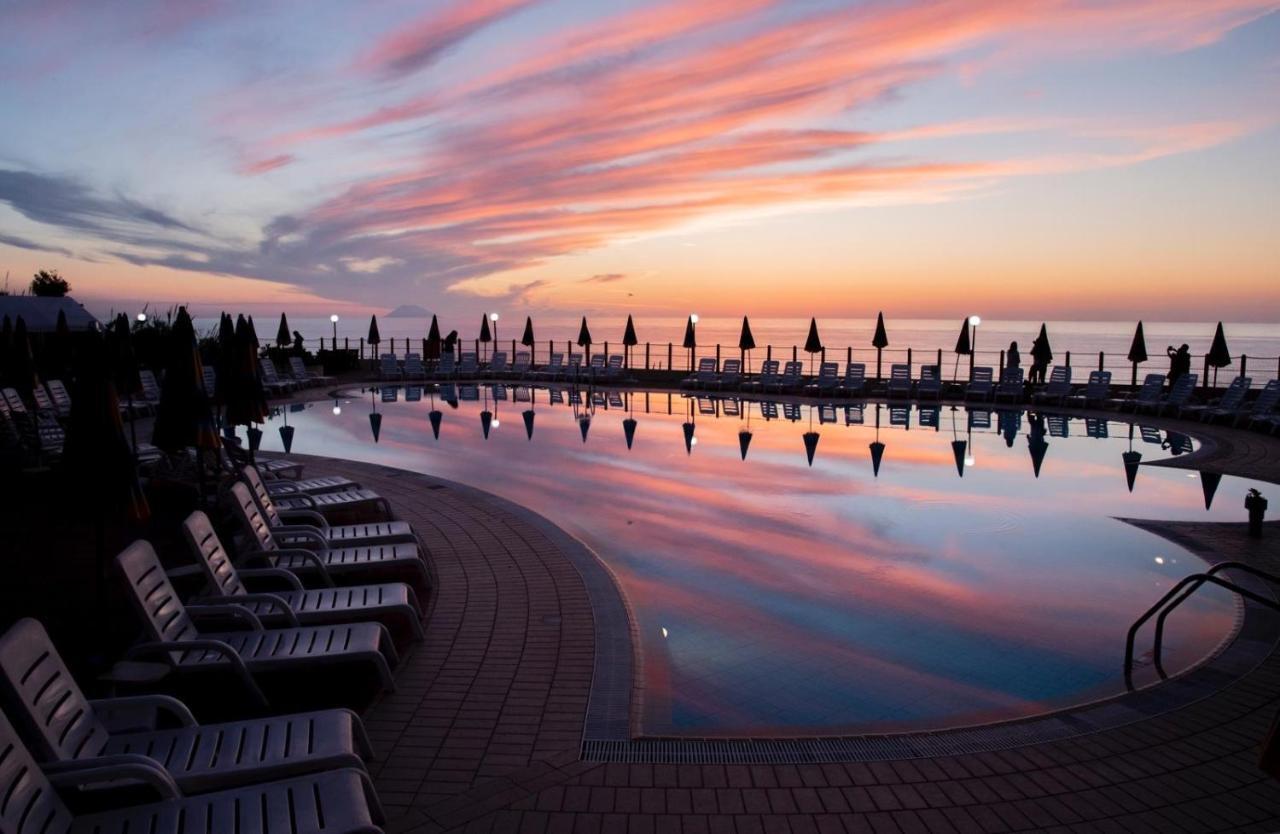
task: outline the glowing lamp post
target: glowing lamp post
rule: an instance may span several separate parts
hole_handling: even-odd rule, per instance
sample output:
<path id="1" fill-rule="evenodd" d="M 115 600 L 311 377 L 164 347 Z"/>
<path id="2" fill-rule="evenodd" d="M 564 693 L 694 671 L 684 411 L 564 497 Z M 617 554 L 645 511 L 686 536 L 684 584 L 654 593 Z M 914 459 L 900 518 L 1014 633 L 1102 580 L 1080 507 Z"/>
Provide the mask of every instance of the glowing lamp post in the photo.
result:
<path id="1" fill-rule="evenodd" d="M 489 318 L 493 328 L 493 338 L 495 345 L 495 350 L 497 349 L 498 337 L 497 325 L 499 318 L 499 314 L 495 312 L 489 314 Z"/>
<path id="2" fill-rule="evenodd" d="M 972 329 L 972 333 L 970 343 L 970 379 L 972 379 L 976 353 L 976 329 L 981 323 L 981 319 L 979 315 L 974 314 L 969 316 L 968 321 Z"/>
<path id="3" fill-rule="evenodd" d="M 140 323 L 145 323 L 147 320 L 147 316 L 145 312 L 137 314 L 137 321 Z"/>
<path id="4" fill-rule="evenodd" d="M 337 324 L 339 320 L 339 316 L 336 314 L 330 315 L 330 320 L 332 325 L 333 341 L 332 349 L 336 351 L 337 347 Z"/>

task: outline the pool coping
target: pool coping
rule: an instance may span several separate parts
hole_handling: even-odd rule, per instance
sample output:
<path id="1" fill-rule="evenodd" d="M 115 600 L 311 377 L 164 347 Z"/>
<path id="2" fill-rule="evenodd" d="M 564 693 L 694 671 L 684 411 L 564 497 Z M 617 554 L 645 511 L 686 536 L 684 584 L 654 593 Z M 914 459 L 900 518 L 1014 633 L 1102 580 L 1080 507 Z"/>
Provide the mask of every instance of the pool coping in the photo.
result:
<path id="1" fill-rule="evenodd" d="M 531 524 L 555 543 L 581 576 L 592 608 L 596 650 L 581 749 L 583 762 L 712 764 L 758 763 L 787 764 L 899 760 L 985 752 L 1072 738 L 1137 723 L 1209 698 L 1258 667 L 1280 646 L 1280 614 L 1248 602 L 1239 606 L 1234 629 L 1200 662 L 1167 680 L 1138 689 L 1030 716 L 933 730 L 794 736 L 643 736 L 638 715 L 642 669 L 634 616 L 611 570 L 589 547 L 550 520 L 528 508 L 484 490 L 431 475 L 381 465 L 382 469 L 422 476 L 498 506 Z M 1202 447 L 1185 455 L 1146 463 L 1188 469 L 1214 456 L 1218 443 L 1189 429 Z M 1212 565 L 1214 555 L 1161 526 L 1178 523 L 1166 520 L 1118 519 L 1171 539 Z M 1169 417 L 1048 407 L 1044 411 L 1138 422 L 1138 416 L 1151 424 L 1168 423 Z M 1252 577 L 1227 571 L 1232 580 L 1277 597 Z"/>

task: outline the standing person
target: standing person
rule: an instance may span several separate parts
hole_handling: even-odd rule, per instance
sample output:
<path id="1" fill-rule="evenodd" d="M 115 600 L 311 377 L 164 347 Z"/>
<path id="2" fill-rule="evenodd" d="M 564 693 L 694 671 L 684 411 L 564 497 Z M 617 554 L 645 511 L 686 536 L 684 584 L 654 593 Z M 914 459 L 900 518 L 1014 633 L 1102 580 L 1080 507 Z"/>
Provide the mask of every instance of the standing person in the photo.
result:
<path id="1" fill-rule="evenodd" d="M 1188 344 L 1183 343 L 1176 351 L 1171 345 L 1167 347 L 1166 353 L 1170 358 L 1170 369 L 1167 375 L 1171 389 L 1180 377 L 1190 372 L 1191 360 Z"/>
<path id="2" fill-rule="evenodd" d="M 1020 354 L 1017 342 L 1013 340 L 1010 344 L 1006 354 L 1006 371 L 1016 371 L 1020 366 Z"/>
<path id="3" fill-rule="evenodd" d="M 454 353 L 456 349 L 456 344 L 458 340 L 458 334 L 456 330 L 452 330 L 445 338 L 443 348 L 445 353 Z"/>
<path id="4" fill-rule="evenodd" d="M 302 356 L 305 354 L 304 341 L 300 332 L 294 329 L 293 334 L 293 351 L 295 355 Z"/>
<path id="5" fill-rule="evenodd" d="M 1048 365 L 1052 355 L 1048 349 L 1047 341 L 1038 336 L 1031 347 L 1032 362 L 1028 377 L 1028 384 L 1044 384 Z"/>

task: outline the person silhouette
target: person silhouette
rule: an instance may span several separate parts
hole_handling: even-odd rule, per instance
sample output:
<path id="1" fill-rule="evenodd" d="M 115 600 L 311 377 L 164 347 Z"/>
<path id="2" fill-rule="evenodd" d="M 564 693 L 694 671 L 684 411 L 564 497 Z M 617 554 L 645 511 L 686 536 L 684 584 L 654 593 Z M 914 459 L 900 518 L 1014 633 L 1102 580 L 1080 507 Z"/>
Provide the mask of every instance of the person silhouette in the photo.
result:
<path id="1" fill-rule="evenodd" d="M 1037 336 L 1031 348 L 1032 361 L 1027 380 L 1029 384 L 1044 384 L 1047 368 L 1052 355 L 1049 351 L 1046 341 Z"/>
<path id="2" fill-rule="evenodd" d="M 1009 346 L 1006 356 L 1006 371 L 1016 371 L 1020 366 L 1020 354 L 1017 342 L 1013 340 Z"/>
<path id="3" fill-rule="evenodd" d="M 1167 376 L 1171 388 L 1181 376 L 1190 373 L 1191 361 L 1188 344 L 1183 343 L 1176 351 L 1171 345 L 1167 347 L 1167 354 L 1170 358 L 1170 369 Z"/>
<path id="4" fill-rule="evenodd" d="M 452 330 L 444 339 L 443 348 L 445 352 L 452 353 L 455 351 L 458 338 L 458 333 L 456 330 Z"/>
<path id="5" fill-rule="evenodd" d="M 294 329 L 293 334 L 293 351 L 298 355 L 305 353 L 304 342 L 303 338 L 300 332 Z"/>

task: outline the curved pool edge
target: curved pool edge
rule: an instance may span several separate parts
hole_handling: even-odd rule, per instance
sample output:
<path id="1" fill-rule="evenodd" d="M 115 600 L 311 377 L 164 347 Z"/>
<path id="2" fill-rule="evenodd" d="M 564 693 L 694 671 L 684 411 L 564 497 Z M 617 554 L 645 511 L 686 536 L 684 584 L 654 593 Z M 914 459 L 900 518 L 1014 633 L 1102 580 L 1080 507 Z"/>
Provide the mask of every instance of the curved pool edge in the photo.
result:
<path id="1" fill-rule="evenodd" d="M 459 482 L 396 467 L 364 465 L 426 477 L 496 505 L 532 523 L 554 541 L 582 577 L 593 609 L 597 649 L 582 754 L 588 761 L 717 763 L 734 762 L 817 762 L 901 759 L 986 751 L 1067 738 L 1124 726 L 1204 700 L 1242 678 L 1273 654 L 1280 640 L 1265 635 L 1280 633 L 1280 618 L 1258 606 L 1246 605 L 1237 626 L 1214 653 L 1167 681 L 1138 690 L 1034 715 L 962 727 L 856 735 L 842 734 L 763 738 L 726 737 L 649 737 L 633 734 L 641 673 L 635 620 L 611 571 L 584 543 L 538 513 L 509 500 Z M 1234 444 L 1220 444 L 1221 434 L 1243 434 L 1236 430 L 1218 426 L 1210 438 L 1179 420 L 1144 418 L 1145 423 L 1174 425 L 1192 434 L 1205 446 L 1195 453 L 1160 464 L 1187 467 L 1210 460 L 1226 474 L 1239 474 L 1229 463 Z M 1145 520 L 1138 523 L 1154 533 L 1183 523 Z M 1213 551 L 1196 547 L 1196 555 L 1211 562 Z M 1197 521 L 1191 526 L 1244 526 Z M 1263 480 L 1277 481 L 1274 470 Z M 1129 416 L 1103 412 L 1112 419 Z"/>

